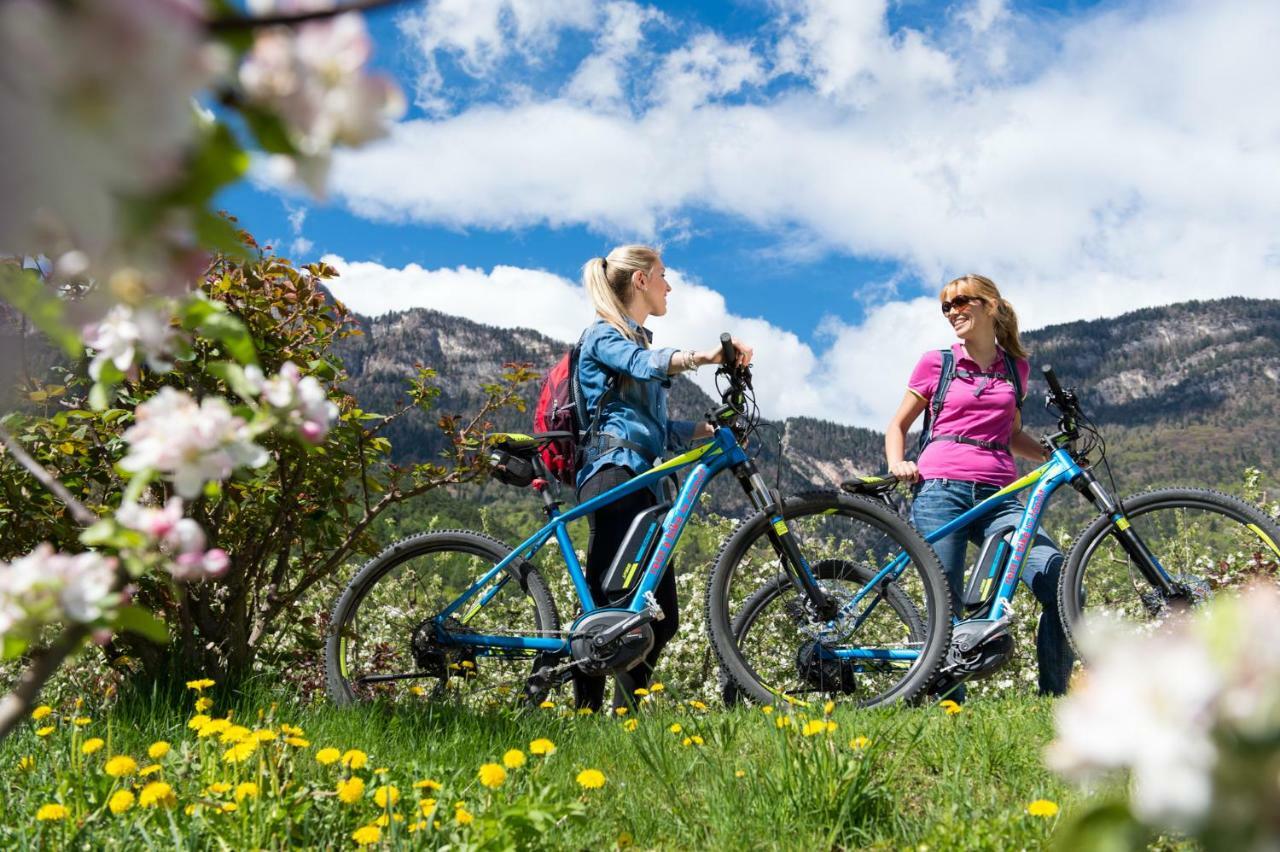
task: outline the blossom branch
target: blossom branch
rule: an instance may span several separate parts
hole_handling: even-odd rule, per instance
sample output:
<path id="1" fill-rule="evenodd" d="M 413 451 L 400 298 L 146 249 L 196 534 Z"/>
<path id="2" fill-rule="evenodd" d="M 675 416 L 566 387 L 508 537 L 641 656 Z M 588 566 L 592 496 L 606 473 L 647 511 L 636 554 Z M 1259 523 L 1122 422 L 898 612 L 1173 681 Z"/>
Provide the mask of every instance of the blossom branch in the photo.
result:
<path id="1" fill-rule="evenodd" d="M 19 679 L 14 689 L 0 699 L 0 742 L 20 723 L 26 718 L 44 685 L 68 657 L 78 649 L 89 634 L 89 628 L 81 624 L 75 624 L 64 629 L 50 646 L 32 654 L 32 662 Z"/>

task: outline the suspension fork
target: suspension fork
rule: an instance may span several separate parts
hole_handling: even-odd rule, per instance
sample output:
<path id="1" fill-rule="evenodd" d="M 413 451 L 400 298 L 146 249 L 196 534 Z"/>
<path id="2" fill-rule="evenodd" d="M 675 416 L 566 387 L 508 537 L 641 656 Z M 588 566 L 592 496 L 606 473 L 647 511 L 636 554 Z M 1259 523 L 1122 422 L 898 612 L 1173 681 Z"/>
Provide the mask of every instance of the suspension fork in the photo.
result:
<path id="1" fill-rule="evenodd" d="M 837 608 L 834 602 L 819 585 L 793 534 L 782 516 L 781 498 L 776 490 L 768 488 L 752 461 L 748 460 L 734 467 L 734 473 L 754 507 L 765 514 L 768 521 L 767 535 L 791 583 L 813 604 L 815 611 L 822 620 L 831 621 L 837 617 Z"/>
<path id="2" fill-rule="evenodd" d="M 1071 484 L 1112 521 L 1112 534 L 1137 567 L 1146 581 L 1159 590 L 1165 598 L 1181 596 L 1180 591 L 1129 521 L 1122 505 L 1103 487 L 1091 470 L 1082 469 L 1080 476 L 1072 480 Z"/>

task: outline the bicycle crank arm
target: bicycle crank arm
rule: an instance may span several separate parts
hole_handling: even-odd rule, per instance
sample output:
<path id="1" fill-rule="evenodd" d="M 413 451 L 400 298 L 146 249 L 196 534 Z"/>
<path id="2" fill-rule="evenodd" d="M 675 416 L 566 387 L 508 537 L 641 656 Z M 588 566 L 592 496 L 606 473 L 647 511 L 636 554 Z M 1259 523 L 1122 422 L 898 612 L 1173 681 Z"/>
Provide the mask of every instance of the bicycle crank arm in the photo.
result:
<path id="1" fill-rule="evenodd" d="M 645 625 L 658 620 L 661 613 L 660 608 L 655 615 L 653 608 L 647 608 L 595 636 L 592 640 L 592 647 L 597 648 L 604 648 L 635 628 Z"/>

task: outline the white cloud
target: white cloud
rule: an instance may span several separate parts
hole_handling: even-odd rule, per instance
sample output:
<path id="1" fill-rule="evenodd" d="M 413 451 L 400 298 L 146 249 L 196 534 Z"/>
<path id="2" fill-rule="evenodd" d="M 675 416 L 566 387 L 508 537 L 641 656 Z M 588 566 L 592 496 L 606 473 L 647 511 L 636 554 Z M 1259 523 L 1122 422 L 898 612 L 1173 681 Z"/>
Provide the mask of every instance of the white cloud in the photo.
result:
<path id="1" fill-rule="evenodd" d="M 363 216 L 463 228 L 585 225 L 610 237 L 660 239 L 668 225 L 709 209 L 841 254 L 895 261 L 918 283 L 913 290 L 896 275 L 857 325 L 830 320 L 822 352 L 790 347 L 781 335 L 768 362 L 789 363 L 793 386 L 769 391 L 779 414 L 814 413 L 873 426 L 886 420 L 920 349 L 948 342 L 933 300 L 912 298 L 965 271 L 982 271 L 1000 281 L 1028 328 L 1185 299 L 1280 293 L 1280 87 L 1280 6 L 1269 0 L 1111 4 L 1073 19 L 1034 20 L 992 0 L 959 3 L 939 31 L 889 30 L 884 2 L 780 1 L 779 36 L 761 43 L 730 42 L 715 33 L 694 32 L 654 63 L 631 61 L 656 49 L 645 33 L 657 14 L 634 4 L 546 4 L 487 1 L 431 3 L 424 50 L 460 56 L 464 67 L 493 68 L 496 57 L 552 41 L 555 33 L 593 27 L 596 48 L 563 86 L 508 103 L 478 104 L 448 118 L 404 122 L 385 143 L 337 159 L 334 193 Z M 736 321 L 711 290 L 688 286 L 686 300 L 715 320 Z M 604 19 L 617 23 L 616 39 L 598 29 Z M 762 341 L 782 332 L 754 325 Z M 684 325 L 670 330 L 686 346 Z"/>

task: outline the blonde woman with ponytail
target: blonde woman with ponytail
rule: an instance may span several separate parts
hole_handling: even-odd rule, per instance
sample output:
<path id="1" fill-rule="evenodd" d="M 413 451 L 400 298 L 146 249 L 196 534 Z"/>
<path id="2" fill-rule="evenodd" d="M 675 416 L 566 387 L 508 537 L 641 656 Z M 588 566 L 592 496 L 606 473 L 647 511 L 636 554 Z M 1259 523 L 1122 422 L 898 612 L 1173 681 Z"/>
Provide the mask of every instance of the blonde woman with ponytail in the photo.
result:
<path id="1" fill-rule="evenodd" d="M 592 422 L 584 441 L 585 455 L 577 476 L 578 500 L 587 501 L 650 469 L 662 454 L 713 434 L 706 422 L 672 421 L 668 416 L 667 394 L 673 376 L 722 361 L 720 344 L 702 351 L 651 347 L 652 334 L 643 326 L 650 316 L 665 316 L 670 286 L 665 279 L 665 267 L 658 251 L 645 246 L 631 245 L 616 247 L 607 256 L 594 258 L 583 265 L 583 281 L 598 318 L 583 334 L 579 349 L 578 374 L 583 400 Z M 602 581 L 635 516 L 658 503 L 656 493 L 643 489 L 607 504 L 589 517 L 590 531 L 585 574 L 595 602 L 605 605 Z M 636 689 L 648 686 L 660 650 L 676 633 L 678 622 L 675 570 L 668 568 L 654 594 L 665 617 L 652 623 L 656 643 L 643 661 L 630 670 L 616 675 L 614 707 L 632 706 Z M 603 703 L 604 677 L 587 677 L 575 670 L 574 682 L 577 706 L 598 711 Z M 734 340 L 738 364 L 750 364 L 752 348 Z"/>
<path id="2" fill-rule="evenodd" d="M 949 282 L 940 293 L 942 313 L 959 341 L 946 350 L 925 352 L 913 370 L 902 401 L 886 430 L 885 447 L 889 469 L 898 479 L 916 483 L 916 496 L 912 506 L 912 522 L 925 536 L 950 522 L 1016 479 L 1015 455 L 1039 463 L 1048 459 L 1038 440 L 1022 430 L 1020 389 L 1026 389 L 1029 372 L 1027 353 L 1019 338 L 1017 314 L 990 278 L 972 273 Z M 1053 541 L 1040 531 L 1025 561 L 1021 578 L 1043 605 L 1037 632 L 1040 694 L 1060 695 L 1065 692 L 1074 660 L 1062 627 L 1056 586 L 1064 557 Z M 992 533 L 1017 524 L 1025 508 L 1014 496 L 1007 496 L 1003 504 L 964 529 L 960 529 L 933 544 L 947 576 L 954 610 L 958 612 L 968 544 L 979 545 Z M 905 458 L 906 433 L 927 408 L 937 415 L 924 428 L 929 437 L 915 462 Z M 963 702 L 964 686 L 953 689 L 948 697 Z M 944 389 L 940 407 L 934 404 L 934 395 L 941 385 Z"/>

